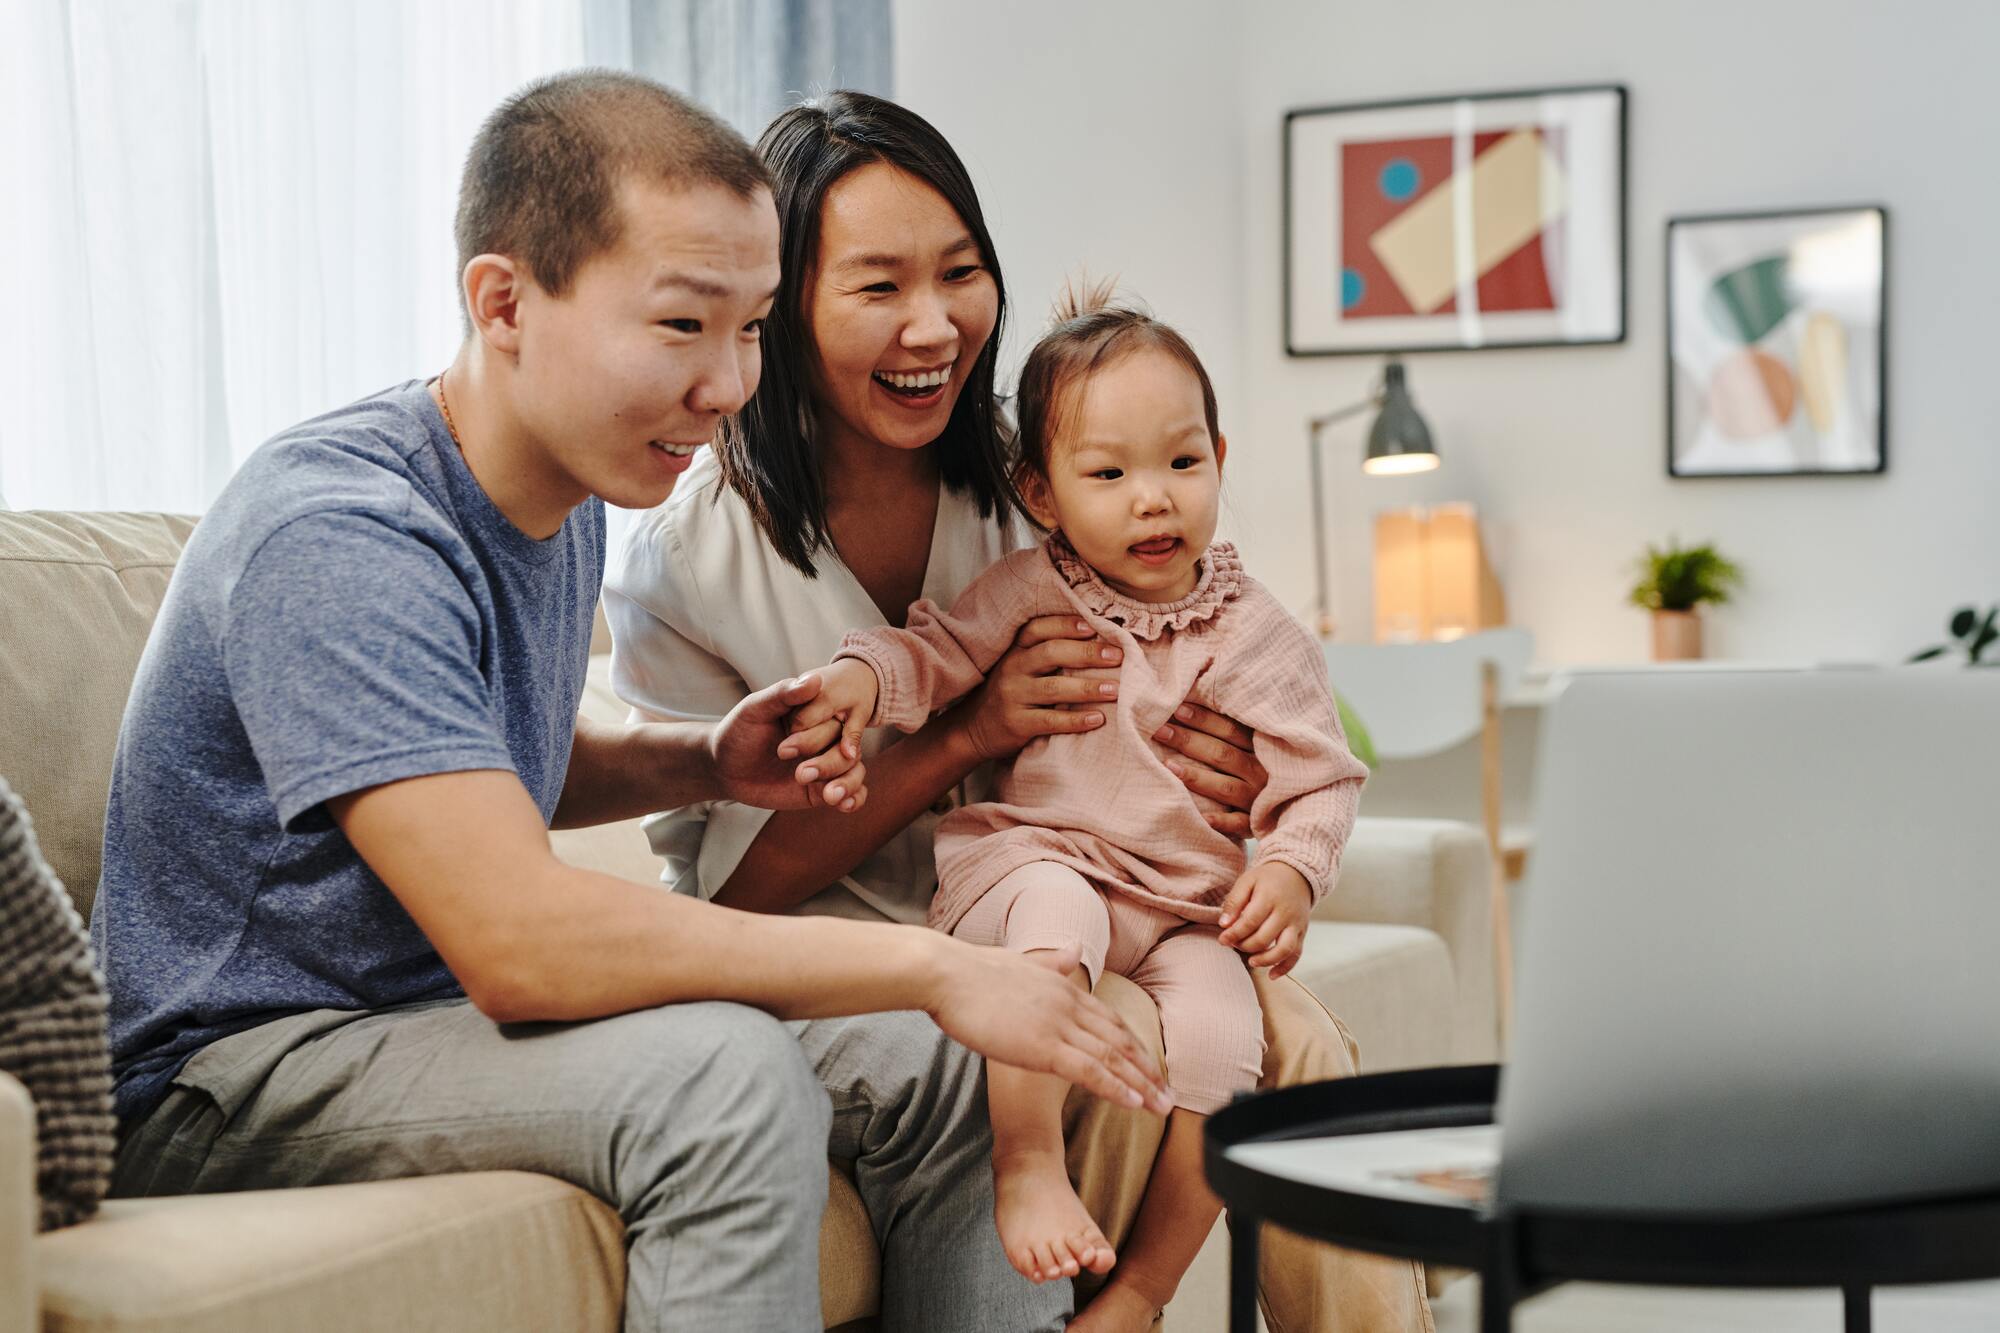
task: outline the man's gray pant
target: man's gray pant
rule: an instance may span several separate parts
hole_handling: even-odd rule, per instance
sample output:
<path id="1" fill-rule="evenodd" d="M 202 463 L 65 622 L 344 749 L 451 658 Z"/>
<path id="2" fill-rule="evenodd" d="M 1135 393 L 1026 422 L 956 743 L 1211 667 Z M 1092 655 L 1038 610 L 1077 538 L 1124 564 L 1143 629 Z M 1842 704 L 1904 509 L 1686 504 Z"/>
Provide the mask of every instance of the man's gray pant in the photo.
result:
<path id="1" fill-rule="evenodd" d="M 614 1205 L 627 1226 L 626 1330 L 820 1330 L 818 1249 L 829 1156 L 850 1160 L 883 1253 L 883 1330 L 1061 1329 L 1071 1305 L 1067 1281 L 1035 1287 L 1008 1265 L 995 1232 L 983 1066 L 919 1012 L 784 1024 L 755 1009 L 717 1002 L 669 1006 L 583 1023 L 497 1026 L 462 999 L 361 1014 L 321 1011 L 291 1016 L 213 1043 L 191 1059 L 160 1106 L 125 1135 L 112 1191 L 123 1196 L 288 1187 L 460 1171 L 514 1169 L 540 1172 L 571 1182 Z"/>

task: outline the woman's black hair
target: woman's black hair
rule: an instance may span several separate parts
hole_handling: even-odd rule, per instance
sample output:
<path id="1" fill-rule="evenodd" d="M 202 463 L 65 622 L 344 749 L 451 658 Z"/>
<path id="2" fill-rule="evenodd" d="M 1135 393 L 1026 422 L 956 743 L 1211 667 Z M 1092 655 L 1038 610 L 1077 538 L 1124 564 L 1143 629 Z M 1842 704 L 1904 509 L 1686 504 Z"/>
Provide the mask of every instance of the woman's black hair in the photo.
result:
<path id="1" fill-rule="evenodd" d="M 994 328 L 973 366 L 935 448 L 944 485 L 973 497 L 982 515 L 1004 523 L 1016 498 L 1011 480 L 1012 444 L 995 404 L 996 363 L 1007 306 L 1002 275 L 969 173 L 944 137 L 919 115 L 893 102 L 866 93 L 842 90 L 790 108 L 768 125 L 756 147 L 771 178 L 781 230 L 781 283 L 762 333 L 763 370 L 758 390 L 738 415 L 724 421 L 714 444 L 724 482 L 743 499 L 768 540 L 787 562 L 813 578 L 815 555 L 828 541 L 824 482 L 816 444 L 811 386 L 812 348 L 803 306 L 818 250 L 822 209 L 827 191 L 853 169 L 872 162 L 884 162 L 928 182 L 952 206 L 975 240 L 998 297 Z"/>

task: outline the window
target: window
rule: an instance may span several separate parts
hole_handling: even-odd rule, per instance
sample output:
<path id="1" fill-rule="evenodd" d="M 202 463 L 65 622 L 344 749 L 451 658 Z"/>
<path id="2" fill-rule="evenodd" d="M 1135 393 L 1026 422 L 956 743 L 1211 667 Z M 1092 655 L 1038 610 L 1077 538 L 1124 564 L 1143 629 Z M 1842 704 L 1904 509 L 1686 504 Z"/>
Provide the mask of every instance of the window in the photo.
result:
<path id="1" fill-rule="evenodd" d="M 795 93 L 842 85 L 888 91 L 889 0 L 469 0 L 416 4 L 393 0 L 175 0 L 144 4 L 69 0 L 10 9 L 0 54 L 0 328 L 0 495 L 17 507 L 203 511 L 244 457 L 277 430 L 395 382 L 441 370 L 460 339 L 450 224 L 463 154 L 482 117 L 509 92 L 537 76 L 584 64 L 639 69 L 705 101 L 751 135 Z"/>

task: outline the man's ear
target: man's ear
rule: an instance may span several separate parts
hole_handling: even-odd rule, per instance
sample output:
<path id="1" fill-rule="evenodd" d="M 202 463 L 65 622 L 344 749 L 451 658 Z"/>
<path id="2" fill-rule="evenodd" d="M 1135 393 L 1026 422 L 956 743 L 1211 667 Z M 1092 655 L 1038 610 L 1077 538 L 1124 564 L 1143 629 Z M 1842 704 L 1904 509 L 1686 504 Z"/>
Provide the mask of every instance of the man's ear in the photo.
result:
<path id="1" fill-rule="evenodd" d="M 1218 432 L 1215 440 L 1214 449 L 1218 472 L 1220 472 L 1224 463 L 1227 451 L 1227 437 Z"/>
<path id="2" fill-rule="evenodd" d="M 481 254 L 468 261 L 462 275 L 462 292 L 474 332 L 491 347 L 504 354 L 517 354 L 520 343 L 520 304 L 529 278 L 513 259 L 499 254 Z"/>
<path id="3" fill-rule="evenodd" d="M 1039 471 L 1023 463 L 1016 471 L 1015 484 L 1032 518 L 1043 529 L 1053 531 L 1059 526 L 1048 481 Z"/>

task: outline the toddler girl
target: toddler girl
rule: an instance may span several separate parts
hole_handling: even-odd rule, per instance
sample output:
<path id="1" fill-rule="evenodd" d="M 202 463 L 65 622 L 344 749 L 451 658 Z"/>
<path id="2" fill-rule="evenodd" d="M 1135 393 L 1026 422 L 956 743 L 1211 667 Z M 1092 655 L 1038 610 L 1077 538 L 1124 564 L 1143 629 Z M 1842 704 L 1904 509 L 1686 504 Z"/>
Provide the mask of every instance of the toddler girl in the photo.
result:
<path id="1" fill-rule="evenodd" d="M 1067 1181 L 1059 1118 L 1066 1087 L 1059 1078 L 996 1065 L 989 1070 L 999 1232 L 1012 1263 L 1034 1280 L 1110 1270 L 1110 1280 L 1073 1329 L 1148 1328 L 1211 1229 L 1220 1207 L 1201 1173 L 1201 1121 L 1258 1082 L 1263 1054 L 1262 1019 L 1248 966 L 1286 973 L 1298 959 L 1311 908 L 1332 884 L 1366 770 L 1345 747 L 1318 645 L 1214 536 L 1224 451 L 1211 381 L 1192 349 L 1174 330 L 1138 311 L 1111 305 L 1105 287 L 1067 299 L 1024 367 L 1019 395 L 1020 491 L 1026 512 L 1051 534 L 1043 545 L 1015 552 L 983 573 L 948 612 L 927 601 L 911 607 L 906 628 L 851 633 L 822 677 L 821 693 L 793 719 L 794 734 L 841 723 L 852 740 L 869 724 L 911 730 L 980 683 L 1030 617 L 1071 613 L 1123 650 L 1121 665 L 1102 670 L 1106 725 L 1029 742 L 998 780 L 998 800 L 957 809 L 938 826 L 932 926 L 975 942 L 1077 957 L 1087 985 L 1109 968 L 1142 986 L 1157 1002 L 1175 1110 L 1129 1242 L 1118 1260 Z M 1255 733 L 1254 753 L 1271 778 L 1251 810 L 1256 856 L 1204 820 L 1205 800 L 1182 785 L 1157 738 L 1185 699 L 1237 720 Z"/>

